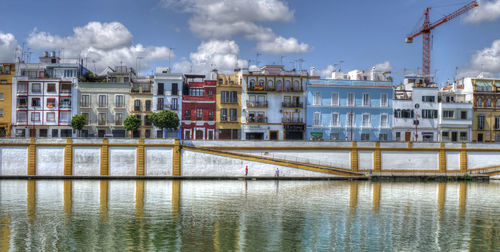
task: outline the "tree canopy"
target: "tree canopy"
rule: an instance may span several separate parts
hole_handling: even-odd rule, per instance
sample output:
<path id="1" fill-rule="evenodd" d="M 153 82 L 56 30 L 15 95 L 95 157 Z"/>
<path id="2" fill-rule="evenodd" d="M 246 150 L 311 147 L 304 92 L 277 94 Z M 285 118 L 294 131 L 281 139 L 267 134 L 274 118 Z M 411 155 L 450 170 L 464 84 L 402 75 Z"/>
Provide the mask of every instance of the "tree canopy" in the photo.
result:
<path id="1" fill-rule="evenodd" d="M 130 131 L 134 131 L 138 130 L 142 123 L 142 120 L 134 115 L 129 115 L 124 121 L 124 126 L 125 130 Z"/>
<path id="2" fill-rule="evenodd" d="M 173 112 L 169 110 L 162 110 L 162 111 L 150 114 L 148 117 L 154 126 L 158 128 L 165 129 L 177 129 L 179 125 L 179 119 L 177 113 Z"/>

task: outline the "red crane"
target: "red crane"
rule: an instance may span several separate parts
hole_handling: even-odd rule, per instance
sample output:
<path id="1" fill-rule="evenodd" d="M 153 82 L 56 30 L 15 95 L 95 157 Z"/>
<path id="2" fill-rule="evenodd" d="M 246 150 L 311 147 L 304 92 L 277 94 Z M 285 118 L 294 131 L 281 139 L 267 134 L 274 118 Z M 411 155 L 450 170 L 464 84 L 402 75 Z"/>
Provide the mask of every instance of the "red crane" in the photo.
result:
<path id="1" fill-rule="evenodd" d="M 442 24 L 447 22 L 478 6 L 478 1 L 474 0 L 457 10 L 431 23 L 429 19 L 429 12 L 432 7 L 427 7 L 424 13 L 424 21 L 422 26 L 418 28 L 413 32 L 408 35 L 405 40 L 406 43 L 412 43 L 414 38 L 420 35 L 424 36 L 423 37 L 423 56 L 422 60 L 423 66 L 422 68 L 426 86 L 430 83 L 430 79 L 431 45 L 431 30 Z"/>

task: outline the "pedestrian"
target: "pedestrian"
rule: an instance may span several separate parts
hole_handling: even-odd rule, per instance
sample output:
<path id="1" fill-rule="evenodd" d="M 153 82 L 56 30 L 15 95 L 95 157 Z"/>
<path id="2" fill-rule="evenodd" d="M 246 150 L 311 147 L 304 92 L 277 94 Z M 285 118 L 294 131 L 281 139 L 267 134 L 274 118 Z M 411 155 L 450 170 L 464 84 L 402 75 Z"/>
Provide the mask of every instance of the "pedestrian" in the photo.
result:
<path id="1" fill-rule="evenodd" d="M 275 173 L 275 177 L 279 177 L 279 168 L 276 168 Z"/>
<path id="2" fill-rule="evenodd" d="M 246 166 L 245 169 L 245 176 L 249 175 L 248 174 L 248 166 Z"/>

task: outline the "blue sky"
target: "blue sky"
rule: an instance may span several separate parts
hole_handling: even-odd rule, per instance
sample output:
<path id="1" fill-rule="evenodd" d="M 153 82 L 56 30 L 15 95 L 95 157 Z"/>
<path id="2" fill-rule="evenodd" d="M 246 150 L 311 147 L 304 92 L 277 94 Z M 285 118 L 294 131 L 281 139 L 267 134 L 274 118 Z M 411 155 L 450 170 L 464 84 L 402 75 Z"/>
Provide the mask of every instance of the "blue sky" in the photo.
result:
<path id="1" fill-rule="evenodd" d="M 342 70 L 368 69 L 375 65 L 382 70 L 391 69 L 396 80 L 400 80 L 405 69 L 414 69 L 421 67 L 422 43 L 421 36 L 411 44 L 404 44 L 404 37 L 414 29 L 427 6 L 431 6 L 431 21 L 455 10 L 468 2 L 455 0 L 433 1 L 428 0 L 342 1 L 222 0 L 143 0 L 60 1 L 50 0 L 42 1 L 20 0 L 10 2 L 3 12 L 3 20 L 10 20 L 0 24 L 0 61 L 12 58 L 16 46 L 24 46 L 32 51 L 32 63 L 43 50 L 61 50 L 66 58 L 86 58 L 89 69 L 98 70 L 107 65 L 127 64 L 134 67 L 138 63 L 143 73 L 150 73 L 155 65 L 168 65 L 170 55 L 172 67 L 178 71 L 204 72 L 214 66 L 221 71 L 229 71 L 237 66 L 255 65 L 258 52 L 260 65 L 283 62 L 288 68 L 299 67 L 298 59 L 303 59 L 302 68 L 307 69 L 313 66 L 327 74 L 328 65 L 337 66 L 342 59 Z M 481 71 L 497 76 L 500 72 L 500 0 L 481 1 L 481 6 L 463 16 L 436 28 L 433 32 L 432 60 L 431 67 L 439 84 L 454 78 L 457 66 L 461 75 L 474 75 Z"/>

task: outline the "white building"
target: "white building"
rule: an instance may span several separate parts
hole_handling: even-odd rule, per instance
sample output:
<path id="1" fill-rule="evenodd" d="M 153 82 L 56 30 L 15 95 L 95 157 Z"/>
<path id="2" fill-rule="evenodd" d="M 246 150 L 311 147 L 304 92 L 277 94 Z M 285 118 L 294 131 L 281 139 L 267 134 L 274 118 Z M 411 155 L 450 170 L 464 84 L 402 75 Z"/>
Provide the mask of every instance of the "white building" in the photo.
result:
<path id="1" fill-rule="evenodd" d="M 394 110 L 393 117 L 393 140 L 398 141 L 438 141 L 438 89 L 435 84 L 424 87 L 423 82 L 423 77 L 415 76 L 407 76 L 402 84 L 395 87 L 393 105 Z"/>
<path id="2" fill-rule="evenodd" d="M 440 90 L 438 99 L 439 103 L 439 135 L 438 140 L 442 142 L 470 142 L 472 138 L 472 124 L 473 112 L 472 95 L 464 89 L 464 85 L 457 85 L 457 82 L 446 86 Z"/>
<path id="3" fill-rule="evenodd" d="M 179 130 L 175 131 L 170 131 L 158 129 L 153 126 L 153 138 L 172 138 L 176 137 L 180 138 L 180 122 L 182 118 L 182 88 L 184 79 L 183 74 L 175 73 L 171 73 L 170 67 L 164 67 L 158 66 L 154 75 L 153 96 L 153 112 L 158 112 L 167 109 L 177 113 L 179 120 Z"/>

